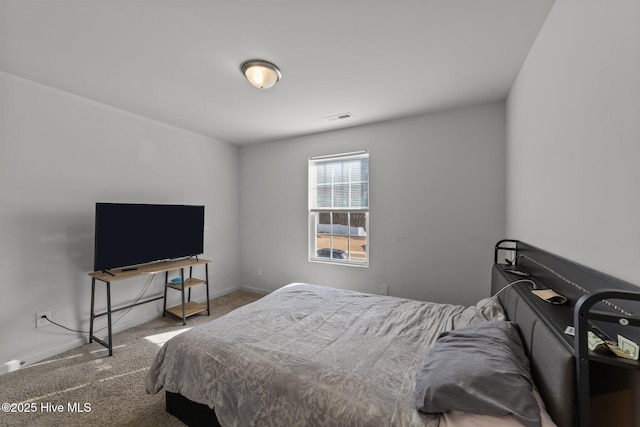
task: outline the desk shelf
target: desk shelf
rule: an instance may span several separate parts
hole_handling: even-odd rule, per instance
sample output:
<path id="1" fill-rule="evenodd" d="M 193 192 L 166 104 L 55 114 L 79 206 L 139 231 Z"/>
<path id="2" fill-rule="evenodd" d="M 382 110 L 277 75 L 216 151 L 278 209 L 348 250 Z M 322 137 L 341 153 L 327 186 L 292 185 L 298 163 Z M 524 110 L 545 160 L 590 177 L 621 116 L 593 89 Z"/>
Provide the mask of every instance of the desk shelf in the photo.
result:
<path id="1" fill-rule="evenodd" d="M 189 278 L 185 280 L 185 289 L 186 289 L 206 283 L 206 281 L 201 279 L 195 278 Z M 177 290 L 181 290 L 182 288 L 181 283 L 169 282 L 167 282 L 166 286 L 170 287 Z"/>
<path id="2" fill-rule="evenodd" d="M 168 313 L 181 318 L 186 326 L 186 319 L 191 316 L 201 313 L 205 311 L 210 315 L 209 291 L 208 278 L 208 263 L 204 263 L 205 269 L 205 280 L 193 277 L 193 265 L 189 266 L 189 277 L 185 278 L 185 267 L 180 267 L 180 277 L 178 282 L 169 281 L 169 271 L 165 271 L 164 311 L 163 316 Z M 200 286 L 206 284 L 207 303 L 203 304 L 191 301 L 191 289 L 196 286 Z M 173 289 L 181 292 L 181 296 L 182 300 L 181 304 L 167 308 L 166 304 L 167 292 L 168 289 Z M 186 300 L 184 294 L 187 293 Z"/>
<path id="3" fill-rule="evenodd" d="M 184 308 L 185 312 L 184 311 L 185 317 L 189 317 L 200 313 L 208 310 L 207 305 L 205 304 L 198 303 L 191 301 L 187 301 L 189 302 L 185 302 Z M 177 305 L 166 309 L 166 312 L 178 317 L 183 317 L 183 309 L 182 305 Z"/>

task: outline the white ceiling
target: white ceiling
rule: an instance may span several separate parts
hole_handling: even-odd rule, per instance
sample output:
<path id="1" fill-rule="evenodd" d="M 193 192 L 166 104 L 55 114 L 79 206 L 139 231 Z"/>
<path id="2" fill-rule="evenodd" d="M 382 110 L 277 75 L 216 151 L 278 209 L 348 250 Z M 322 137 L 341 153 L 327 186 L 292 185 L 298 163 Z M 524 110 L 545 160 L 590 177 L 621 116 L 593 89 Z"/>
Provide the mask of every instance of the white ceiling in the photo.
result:
<path id="1" fill-rule="evenodd" d="M 127 111 L 236 144 L 250 144 L 418 114 L 505 98 L 554 0 L 323 0 L 1 0 L 1 70 L 6 72 Z M 238 68 L 247 59 L 265 59 L 275 63 L 282 69 L 283 79 L 271 90 L 259 90 L 249 85 Z M 341 121 L 325 121 L 324 117 L 349 112 L 355 117 Z"/>

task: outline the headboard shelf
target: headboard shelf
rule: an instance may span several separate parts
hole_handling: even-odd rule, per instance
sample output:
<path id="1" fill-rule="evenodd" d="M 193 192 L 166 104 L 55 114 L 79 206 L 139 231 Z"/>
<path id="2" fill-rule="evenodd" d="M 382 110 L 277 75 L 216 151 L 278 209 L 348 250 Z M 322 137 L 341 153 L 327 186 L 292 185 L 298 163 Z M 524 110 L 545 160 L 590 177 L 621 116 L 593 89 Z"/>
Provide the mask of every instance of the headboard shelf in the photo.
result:
<path id="1" fill-rule="evenodd" d="M 505 239 L 496 244 L 494 255 L 494 264 L 504 264 L 507 259 L 519 268 L 529 273 L 540 283 L 544 286 L 555 290 L 567 298 L 569 305 L 573 308 L 577 302 L 583 295 L 607 289 L 636 292 L 640 291 L 639 287 L 606 274 L 574 262 L 518 240 L 511 240 Z M 634 310 L 640 313 L 640 306 L 634 301 L 620 301 L 613 307 L 601 304 L 594 305 L 594 309 L 607 312 L 624 310 L 633 314 Z"/>
<path id="2" fill-rule="evenodd" d="M 573 326 L 573 310 L 565 304 L 561 305 L 556 305 L 550 304 L 537 297 L 531 292 L 534 288 L 533 284 L 524 281 L 529 280 L 535 282 L 540 288 L 541 284 L 534 276 L 524 278 L 504 271 L 505 265 L 494 264 L 495 274 L 500 274 L 504 277 L 502 281 L 498 281 L 494 279 L 493 283 L 501 283 L 505 286 L 511 283 L 522 280 L 522 282 L 514 284 L 513 287 L 541 319 L 565 346 L 568 350 L 573 351 L 574 345 L 573 337 L 564 333 L 567 326 Z M 493 294 L 497 293 L 500 289 L 492 289 Z"/>

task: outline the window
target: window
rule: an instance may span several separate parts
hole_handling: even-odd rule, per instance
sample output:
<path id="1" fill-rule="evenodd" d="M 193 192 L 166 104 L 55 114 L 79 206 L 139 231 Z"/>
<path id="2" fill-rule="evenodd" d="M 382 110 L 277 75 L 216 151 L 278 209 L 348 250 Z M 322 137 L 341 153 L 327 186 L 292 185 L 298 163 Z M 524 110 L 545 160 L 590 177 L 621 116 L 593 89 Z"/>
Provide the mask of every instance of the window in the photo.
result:
<path id="1" fill-rule="evenodd" d="M 310 232 L 309 257 L 310 261 L 319 261 L 353 265 L 368 266 L 369 184 L 369 153 L 361 152 L 309 158 L 309 228 Z"/>

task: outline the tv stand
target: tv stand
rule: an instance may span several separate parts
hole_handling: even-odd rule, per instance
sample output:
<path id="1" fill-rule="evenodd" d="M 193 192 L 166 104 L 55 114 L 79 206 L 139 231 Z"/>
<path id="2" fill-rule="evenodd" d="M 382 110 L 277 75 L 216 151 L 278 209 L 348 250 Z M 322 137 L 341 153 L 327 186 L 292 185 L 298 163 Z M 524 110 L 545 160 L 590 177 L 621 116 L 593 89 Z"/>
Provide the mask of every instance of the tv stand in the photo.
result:
<path id="1" fill-rule="evenodd" d="M 171 261 L 164 261 L 130 267 L 126 267 L 119 269 L 96 271 L 88 274 L 92 277 L 89 343 L 94 341 L 109 349 L 109 356 L 113 356 L 112 313 L 154 301 L 164 299 L 164 305 L 163 316 L 169 313 L 182 318 L 184 325 L 187 317 L 206 311 L 210 315 L 208 267 L 210 260 L 194 258 Z M 165 271 L 165 280 L 164 295 L 160 295 L 115 309 L 111 308 L 111 283 L 122 280 L 145 275 L 160 273 Z M 99 313 L 95 313 L 95 289 L 96 281 L 103 282 L 106 286 L 106 311 Z M 200 304 L 190 301 L 191 286 L 206 284 L 206 290 L 207 304 Z M 108 337 L 104 340 L 94 336 L 94 319 L 107 315 Z M 166 296 L 168 287 L 182 291 L 182 304 L 170 308 L 166 308 Z M 192 278 L 192 268 L 198 265 L 205 265 L 205 280 Z M 173 270 L 180 270 L 180 283 L 168 282 L 168 273 Z M 185 278 L 185 268 L 189 268 L 189 277 Z M 185 302 L 185 290 L 188 290 L 188 300 Z"/>

